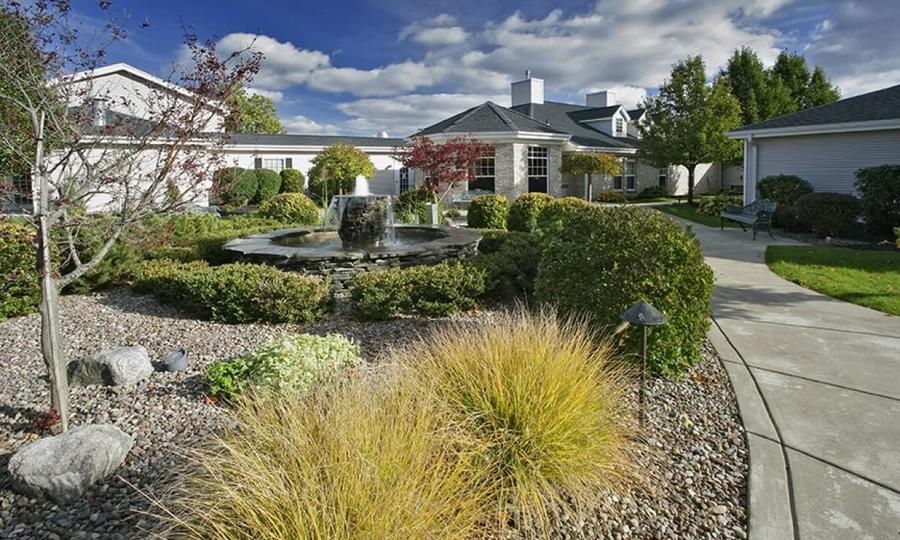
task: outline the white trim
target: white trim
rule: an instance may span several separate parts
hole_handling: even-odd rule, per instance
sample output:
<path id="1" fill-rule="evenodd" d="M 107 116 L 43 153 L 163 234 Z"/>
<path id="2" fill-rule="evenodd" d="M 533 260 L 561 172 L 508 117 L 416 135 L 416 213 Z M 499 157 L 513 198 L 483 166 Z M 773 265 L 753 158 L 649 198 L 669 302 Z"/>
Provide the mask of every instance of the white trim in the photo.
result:
<path id="1" fill-rule="evenodd" d="M 574 151 L 585 152 L 593 152 L 618 153 L 632 155 L 636 154 L 638 149 L 636 148 L 605 147 L 599 147 L 575 145 L 573 144 Z"/>
<path id="2" fill-rule="evenodd" d="M 571 137 L 571 135 L 562 133 L 556 134 L 552 134 L 540 132 L 481 132 L 459 133 L 444 133 L 428 135 L 423 135 L 434 140 L 445 140 L 460 137 L 464 137 L 479 140 L 508 141 L 519 142 L 524 139 L 542 141 L 554 141 L 567 142 Z"/>
<path id="3" fill-rule="evenodd" d="M 82 81 L 83 80 L 95 79 L 121 72 L 124 72 L 138 78 L 152 83 L 156 85 L 190 98 L 200 100 L 210 105 L 215 105 L 215 101 L 208 98 L 202 97 L 178 85 L 155 76 L 131 65 L 126 63 L 117 63 L 89 70 L 76 72 L 61 78 L 59 82 L 68 84 Z M 55 84 L 56 80 L 51 82 Z"/>
<path id="4" fill-rule="evenodd" d="M 264 145 L 242 144 L 223 144 L 223 150 L 238 151 L 280 152 L 289 153 L 314 153 L 323 151 L 331 145 Z M 394 147 L 379 147 L 356 146 L 357 149 L 367 153 L 373 153 L 392 154 L 394 151 Z"/>
<path id="5" fill-rule="evenodd" d="M 900 129 L 900 119 L 838 123 L 807 126 L 797 126 L 752 130 L 736 130 L 726 134 L 733 139 L 745 139 L 751 136 L 758 138 L 820 134 L 869 131 Z"/>

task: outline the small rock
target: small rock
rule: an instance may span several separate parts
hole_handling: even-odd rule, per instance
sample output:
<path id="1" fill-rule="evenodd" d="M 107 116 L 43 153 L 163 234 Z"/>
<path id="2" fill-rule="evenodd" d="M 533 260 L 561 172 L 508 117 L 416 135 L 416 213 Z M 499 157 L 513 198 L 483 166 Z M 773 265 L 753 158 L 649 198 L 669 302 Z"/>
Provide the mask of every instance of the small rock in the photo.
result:
<path id="1" fill-rule="evenodd" d="M 45 496 L 59 504 L 65 504 L 77 499 L 92 485 L 115 472 L 124 460 L 133 445 L 133 438 L 116 427 L 111 425 L 89 425 L 74 428 L 65 433 L 41 439 L 23 447 L 10 458 L 8 467 L 14 488 L 19 492 L 32 496 Z"/>
<path id="2" fill-rule="evenodd" d="M 717 515 L 721 514 L 725 514 L 728 510 L 726 506 L 722 505 L 715 505 L 710 508 L 710 512 Z"/>
<path id="3" fill-rule="evenodd" d="M 187 352 L 183 349 L 179 349 L 179 350 L 168 353 L 164 359 L 164 363 L 167 371 L 174 372 L 188 370 Z"/>
<path id="4" fill-rule="evenodd" d="M 98 353 L 91 357 L 69 363 L 67 371 L 70 384 L 74 386 L 85 386 L 95 384 L 101 384 L 117 386 L 126 386 L 136 384 L 153 373 L 153 367 L 146 350 L 142 345 L 132 347 L 122 347 Z"/>

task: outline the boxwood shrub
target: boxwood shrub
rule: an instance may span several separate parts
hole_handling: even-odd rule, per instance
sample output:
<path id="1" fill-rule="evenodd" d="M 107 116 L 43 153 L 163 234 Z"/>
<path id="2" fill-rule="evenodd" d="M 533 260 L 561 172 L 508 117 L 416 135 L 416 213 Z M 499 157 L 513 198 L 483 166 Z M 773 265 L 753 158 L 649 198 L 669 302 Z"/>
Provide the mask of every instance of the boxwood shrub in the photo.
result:
<path id="1" fill-rule="evenodd" d="M 352 280 L 351 296 L 354 312 L 359 318 L 375 320 L 392 318 L 402 314 L 414 314 L 426 316 L 448 316 L 474 307 L 485 288 L 483 271 L 457 262 L 445 262 L 430 266 L 424 265 L 357 274 Z"/>
<path id="2" fill-rule="evenodd" d="M 35 230 L 31 225 L 8 219 L 0 219 L 0 321 L 8 318 L 27 314 L 36 310 L 40 299 L 40 289 L 36 264 Z"/>
<path id="3" fill-rule="evenodd" d="M 309 226 L 319 224 L 320 220 L 319 208 L 310 198 L 301 193 L 282 193 L 271 198 L 260 205 L 259 212 L 260 217 L 303 226 Z"/>
<path id="4" fill-rule="evenodd" d="M 260 203 L 268 200 L 278 194 L 280 191 L 282 181 L 280 174 L 270 169 L 255 169 L 255 173 L 257 180 L 257 190 L 255 195 L 252 200 L 255 203 Z"/>
<path id="5" fill-rule="evenodd" d="M 507 228 L 512 231 L 533 232 L 537 227 L 537 219 L 541 211 L 555 198 L 545 193 L 528 193 L 518 197 L 511 205 L 509 209 Z"/>
<path id="6" fill-rule="evenodd" d="M 218 170 L 213 177 L 212 196 L 214 201 L 225 206 L 236 207 L 245 206 L 255 197 L 258 189 L 258 180 L 254 171 L 235 167 Z"/>
<path id="7" fill-rule="evenodd" d="M 308 391 L 315 385 L 345 369 L 362 364 L 359 347 L 342 335 L 332 334 L 321 336 L 306 334 L 297 334 L 278 339 L 264 345 L 250 354 L 212 363 L 203 371 L 203 378 L 209 386 L 210 394 L 231 400 L 245 390 L 284 393 L 295 391 Z"/>
<path id="8" fill-rule="evenodd" d="M 330 308 L 332 298 L 329 281 L 318 278 L 282 271 L 270 266 L 249 264 L 234 264 L 212 267 L 201 261 L 180 264 L 167 259 L 144 262 L 134 283 L 135 291 L 153 294 L 163 302 L 173 305 L 188 314 L 225 323 L 242 323 L 257 322 L 290 323 L 310 322 L 321 318 Z"/>
<path id="9" fill-rule="evenodd" d="M 865 221 L 866 227 L 870 232 L 889 234 L 893 227 L 900 226 L 900 164 L 891 164 L 860 169 L 856 173 L 856 187 L 860 195 L 861 214 Z"/>
<path id="10" fill-rule="evenodd" d="M 625 202 L 626 199 L 624 195 L 621 191 L 613 190 L 607 190 L 600 193 L 597 198 L 598 202 L 613 203 L 620 203 Z"/>
<path id="11" fill-rule="evenodd" d="M 305 189 L 305 177 L 301 170 L 291 168 L 280 170 L 281 182 L 280 193 L 303 193 Z"/>
<path id="12" fill-rule="evenodd" d="M 468 226 L 473 228 L 496 229 L 506 229 L 509 210 L 509 202 L 504 196 L 498 195 L 483 195 L 475 198 L 469 205 L 467 219 Z"/>
<path id="13" fill-rule="evenodd" d="M 501 231 L 490 230 L 482 231 L 483 237 L 479 245 L 478 255 L 465 261 L 466 266 L 472 266 L 484 272 L 485 288 L 484 297 L 496 300 L 508 300 L 519 296 L 532 294 L 537 273 L 540 254 L 538 237 L 534 234 L 515 231 Z"/>
<path id="14" fill-rule="evenodd" d="M 567 221 L 573 217 L 582 209 L 592 207 L 592 204 L 585 200 L 577 197 L 563 197 L 549 202 L 542 210 L 536 222 L 537 232 L 542 235 L 551 236 L 562 233 L 566 226 Z"/>
<path id="15" fill-rule="evenodd" d="M 698 207 L 698 211 L 703 214 L 714 216 L 718 216 L 724 212 L 725 207 L 729 205 L 738 206 L 742 206 L 742 196 L 738 195 L 732 195 L 724 193 L 719 193 L 714 195 L 708 195 L 701 198 Z"/>
<path id="16" fill-rule="evenodd" d="M 692 234 L 659 213 L 637 208 L 614 208 L 594 207 L 580 210 L 569 222 L 567 233 L 545 239 L 535 290 L 536 297 L 543 304 L 556 305 L 563 314 L 585 314 L 596 326 L 610 328 L 619 323 L 619 316 L 628 306 L 643 298 L 669 317 L 668 325 L 655 328 L 649 333 L 648 362 L 655 371 L 666 374 L 680 374 L 700 359 L 700 348 L 709 325 L 710 302 L 713 284 L 713 272 L 705 262 L 699 244 Z M 639 332 L 632 330 L 626 334 L 625 345 L 632 353 L 639 350 Z"/>
<path id="17" fill-rule="evenodd" d="M 812 185 L 796 175 L 774 175 L 763 178 L 759 181 L 757 187 L 760 198 L 769 200 L 782 205 L 792 205 L 802 196 L 813 191 Z"/>
<path id="18" fill-rule="evenodd" d="M 848 194 L 824 192 L 815 192 L 804 195 L 798 199 L 795 205 L 799 218 L 806 228 L 821 237 L 832 236 L 837 236 L 844 232 L 856 221 L 860 214 L 860 204 L 857 198 Z"/>
<path id="19" fill-rule="evenodd" d="M 809 230 L 805 223 L 800 217 L 799 213 L 795 205 L 778 205 L 772 217 L 772 222 L 773 226 L 781 228 L 789 232 L 808 232 Z"/>

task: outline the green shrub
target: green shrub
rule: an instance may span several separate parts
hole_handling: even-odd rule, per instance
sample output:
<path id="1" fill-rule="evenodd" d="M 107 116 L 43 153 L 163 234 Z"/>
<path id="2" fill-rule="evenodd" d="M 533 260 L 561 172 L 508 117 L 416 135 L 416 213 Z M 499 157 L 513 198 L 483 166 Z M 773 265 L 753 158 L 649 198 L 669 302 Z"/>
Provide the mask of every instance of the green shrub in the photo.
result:
<path id="1" fill-rule="evenodd" d="M 357 366 L 362 362 L 358 346 L 339 334 L 320 336 L 305 334 L 299 334 L 281 338 L 267 344 L 247 355 L 210 364 L 202 376 L 209 386 L 211 394 L 232 400 L 245 389 L 257 391 L 270 391 L 282 394 L 294 391 L 308 391 L 315 385 L 344 369 Z"/>
<path id="2" fill-rule="evenodd" d="M 322 317 L 331 306 L 330 283 L 326 280 L 279 270 L 266 265 L 234 264 L 212 267 L 201 261 L 181 263 L 165 260 L 144 262 L 133 286 L 137 292 L 153 294 L 163 302 L 174 305 L 186 313 L 224 323 L 247 323 L 251 322 L 294 323 L 314 321 Z"/>
<path id="3" fill-rule="evenodd" d="M 808 232 L 809 230 L 803 220 L 801 220 L 797 207 L 793 205 L 778 205 L 772 217 L 772 222 L 773 226 L 781 228 L 789 232 Z"/>
<path id="4" fill-rule="evenodd" d="M 40 300 L 40 287 L 36 264 L 35 229 L 30 225 L 7 219 L 0 219 L 0 321 L 8 318 L 27 314 L 36 310 Z"/>
<path id="5" fill-rule="evenodd" d="M 448 316 L 474 307 L 477 298 L 484 293 L 485 285 L 483 271 L 455 262 L 445 262 L 431 266 L 425 265 L 356 274 L 352 281 L 351 298 L 356 316 L 365 319 L 387 319 L 402 314 L 416 314 L 426 316 Z"/>
<path id="6" fill-rule="evenodd" d="M 484 272 L 485 288 L 485 296 L 497 300 L 505 300 L 516 296 L 532 294 L 540 257 L 539 240 L 534 234 L 519 232 L 493 231 L 483 231 L 483 237 L 479 245 L 478 255 L 465 261 L 465 265 L 474 266 Z"/>
<path id="7" fill-rule="evenodd" d="M 465 448 L 482 458 L 478 469 L 493 488 L 490 503 L 485 505 L 488 521 L 504 523 L 513 515 L 517 522 L 547 524 L 548 509 L 570 503 L 580 507 L 594 499 L 601 490 L 620 487 L 628 465 L 622 378 L 614 365 L 612 351 L 608 343 L 595 341 L 596 336 L 584 323 L 560 322 L 552 311 L 534 316 L 523 310 L 497 316 L 474 327 L 443 329 L 400 355 L 400 365 L 408 365 L 423 387 L 434 394 L 454 421 L 464 425 L 473 441 Z"/>
<path id="8" fill-rule="evenodd" d="M 456 208 L 452 208 L 444 212 L 444 216 L 448 218 L 457 218 L 461 216 L 462 215 L 460 210 Z"/>
<path id="9" fill-rule="evenodd" d="M 760 199 L 766 199 L 781 205 L 792 205 L 802 196 L 813 191 L 812 186 L 804 180 L 796 176 L 790 175 L 775 175 L 763 178 L 758 182 L 757 187 Z"/>
<path id="10" fill-rule="evenodd" d="M 257 180 L 257 191 L 252 200 L 255 203 L 260 203 L 268 200 L 276 195 L 280 192 L 281 184 L 281 176 L 275 171 L 268 169 L 255 169 L 255 173 Z"/>
<path id="11" fill-rule="evenodd" d="M 742 197 L 738 195 L 731 195 L 723 193 L 705 196 L 701 198 L 698 207 L 698 211 L 703 214 L 714 216 L 718 216 L 724 212 L 726 206 L 742 206 Z"/>
<path id="12" fill-rule="evenodd" d="M 624 195 L 621 191 L 613 190 L 607 190 L 600 193 L 597 198 L 598 202 L 611 203 L 623 203 L 626 199 Z"/>
<path id="13" fill-rule="evenodd" d="M 655 186 L 650 186 L 643 189 L 638 196 L 639 199 L 651 199 L 671 197 L 671 194 L 667 188 L 657 185 Z"/>
<path id="14" fill-rule="evenodd" d="M 591 203 L 583 199 L 575 197 L 566 197 L 553 200 L 543 208 L 536 222 L 537 229 L 540 234 L 550 236 L 560 234 L 565 230 L 567 221 L 575 216 L 581 209 L 593 207 Z"/>
<path id="15" fill-rule="evenodd" d="M 280 171 L 281 181 L 282 179 L 280 193 L 303 193 L 305 190 L 305 177 L 300 170 L 290 168 Z"/>
<path id="16" fill-rule="evenodd" d="M 428 219 L 428 211 L 427 204 L 435 202 L 434 194 L 430 191 L 423 188 L 408 190 L 401 193 L 393 207 L 395 219 L 395 221 L 408 224 L 427 223 Z"/>
<path id="17" fill-rule="evenodd" d="M 505 229 L 507 224 L 507 220 L 509 209 L 509 202 L 504 196 L 498 195 L 483 195 L 475 198 L 469 205 L 467 219 L 468 226 L 472 228 L 497 229 Z"/>
<path id="18" fill-rule="evenodd" d="M 254 171 L 233 167 L 217 171 L 213 179 L 212 194 L 214 200 L 226 206 L 236 207 L 245 206 L 256 196 L 258 188 L 258 180 Z"/>
<path id="19" fill-rule="evenodd" d="M 897 247 L 900 248 L 900 227 L 898 227 L 893 230 L 894 234 L 897 238 L 896 243 Z"/>
<path id="20" fill-rule="evenodd" d="M 900 225 L 900 164 L 894 164 L 860 169 L 856 173 L 856 187 L 860 195 L 861 214 L 868 230 L 874 233 L 889 233 L 893 227 Z"/>
<path id="21" fill-rule="evenodd" d="M 635 302 L 643 298 L 669 317 L 669 323 L 650 332 L 648 362 L 657 373 L 680 374 L 700 358 L 700 348 L 707 330 L 714 274 L 704 260 L 699 244 L 692 234 L 659 213 L 637 208 L 617 208 L 595 207 L 581 211 L 568 223 L 567 234 L 547 238 L 543 248 L 535 290 L 536 299 L 545 304 L 555 304 L 565 314 L 586 314 L 597 326 L 605 328 L 619 323 L 619 315 Z M 638 351 L 639 332 L 631 331 L 625 344 L 631 351 Z"/>
<path id="22" fill-rule="evenodd" d="M 797 200 L 796 207 L 800 221 L 804 224 L 806 228 L 821 237 L 832 236 L 837 236 L 847 230 L 857 219 L 860 213 L 860 207 L 859 200 L 854 196 L 847 194 L 823 192 L 816 192 L 804 195 Z"/>
<path id="23" fill-rule="evenodd" d="M 340 192 L 349 193 L 353 190 L 355 178 L 360 175 L 371 179 L 375 173 L 374 166 L 366 153 L 343 141 L 339 141 L 317 154 L 313 160 L 312 167 L 309 172 L 309 188 L 310 196 L 318 203 L 328 203 L 332 197 Z"/>
<path id="24" fill-rule="evenodd" d="M 282 193 L 262 203 L 259 209 L 259 215 L 262 217 L 298 225 L 309 226 L 320 223 L 320 215 L 318 206 L 308 197 L 301 193 Z"/>
<path id="25" fill-rule="evenodd" d="M 518 197 L 510 206 L 508 215 L 507 228 L 512 231 L 533 232 L 537 227 L 537 219 L 544 207 L 546 207 L 555 198 L 545 193 L 528 193 Z"/>

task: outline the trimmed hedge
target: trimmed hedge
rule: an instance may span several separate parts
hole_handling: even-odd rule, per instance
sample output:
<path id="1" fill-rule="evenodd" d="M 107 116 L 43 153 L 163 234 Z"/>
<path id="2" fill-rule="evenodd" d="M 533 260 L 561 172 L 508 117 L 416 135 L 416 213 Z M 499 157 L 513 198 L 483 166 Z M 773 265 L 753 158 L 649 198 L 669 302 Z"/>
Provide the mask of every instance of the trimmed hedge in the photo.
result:
<path id="1" fill-rule="evenodd" d="M 670 191 L 665 187 L 660 186 L 656 185 L 657 186 L 650 186 L 643 189 L 638 196 L 638 199 L 645 199 L 662 198 L 671 197 Z"/>
<path id="2" fill-rule="evenodd" d="M 254 171 L 233 167 L 217 171 L 214 176 L 212 189 L 213 199 L 223 205 L 235 207 L 245 206 L 256 196 L 258 188 L 258 178 Z"/>
<path id="3" fill-rule="evenodd" d="M 280 338 L 264 345 L 250 354 L 212 363 L 203 371 L 203 378 L 209 386 L 210 394 L 232 400 L 246 390 L 282 393 L 297 391 L 307 391 L 317 384 L 347 368 L 362 364 L 359 347 L 342 335 L 332 334 L 324 336 L 300 334 Z"/>
<path id="4" fill-rule="evenodd" d="M 760 198 L 769 200 L 780 205 L 791 205 L 797 202 L 798 199 L 804 195 L 813 192 L 812 186 L 800 177 L 792 175 L 774 175 L 763 178 L 759 181 L 757 187 Z"/>
<path id="5" fill-rule="evenodd" d="M 305 190 L 305 177 L 300 170 L 290 168 L 280 171 L 281 181 L 280 193 L 303 193 Z"/>
<path id="6" fill-rule="evenodd" d="M 259 215 L 264 218 L 305 226 L 315 225 L 320 223 L 319 207 L 308 197 L 301 193 L 282 193 L 262 203 L 259 209 Z"/>
<path id="7" fill-rule="evenodd" d="M 503 195 L 482 195 L 473 199 L 468 208 L 467 222 L 469 227 L 473 228 L 496 229 L 506 229 L 509 210 L 509 202 Z"/>
<path id="8" fill-rule="evenodd" d="M 809 232 L 808 228 L 801 218 L 796 206 L 792 205 L 778 205 L 772 217 L 772 222 L 773 226 L 781 228 L 789 232 Z"/>
<path id="9" fill-rule="evenodd" d="M 614 190 L 607 190 L 600 193 L 597 198 L 598 202 L 613 203 L 622 203 L 626 201 L 624 194 L 620 191 Z"/>
<path id="10" fill-rule="evenodd" d="M 537 228 L 537 219 L 544 207 L 545 207 L 555 198 L 545 193 L 528 193 L 518 197 L 511 205 L 509 209 L 507 225 L 507 229 L 511 231 L 532 232 Z"/>
<path id="11" fill-rule="evenodd" d="M 806 228 L 821 237 L 832 236 L 838 236 L 854 223 L 860 214 L 860 204 L 857 198 L 849 194 L 822 192 L 815 192 L 804 195 L 797 200 L 795 207 L 799 218 Z"/>
<path id="12" fill-rule="evenodd" d="M 591 208 L 592 204 L 585 200 L 577 197 L 565 197 L 563 198 L 555 199 L 545 206 L 538 217 L 536 224 L 537 230 L 541 235 L 554 235 L 562 233 L 566 227 L 566 223 L 582 209 L 587 208 Z"/>
<path id="13" fill-rule="evenodd" d="M 713 216 L 718 216 L 723 213 L 726 206 L 728 205 L 743 206 L 743 201 L 742 196 L 723 193 L 705 196 L 701 198 L 697 209 L 700 213 Z"/>
<path id="14" fill-rule="evenodd" d="M 144 262 L 134 283 L 135 291 L 153 294 L 163 302 L 173 305 L 188 314 L 225 323 L 245 323 L 256 322 L 289 323 L 310 322 L 319 319 L 330 309 L 332 299 L 329 281 L 294 273 L 283 272 L 271 266 L 248 264 L 234 264 L 212 267 L 201 261 L 179 263 L 167 260 Z"/>
<path id="15" fill-rule="evenodd" d="M 861 214 L 865 221 L 866 227 L 870 232 L 889 234 L 894 227 L 900 226 L 900 164 L 891 164 L 860 169 L 856 173 L 856 187 L 860 195 Z"/>
<path id="16" fill-rule="evenodd" d="M 620 323 L 619 315 L 634 302 L 645 299 L 670 318 L 667 325 L 655 328 L 649 334 L 648 362 L 656 372 L 673 375 L 682 373 L 700 359 L 702 343 L 708 329 L 713 280 L 713 272 L 704 260 L 699 244 L 694 236 L 660 213 L 634 207 L 594 207 L 580 210 L 568 223 L 567 234 L 545 238 L 534 294 L 541 303 L 555 305 L 564 314 L 585 315 L 600 328 L 610 328 Z M 624 343 L 631 352 L 639 352 L 640 331 L 627 332 Z"/>
<path id="17" fill-rule="evenodd" d="M 35 229 L 30 225 L 7 219 L 0 219 L 0 321 L 13 317 L 27 314 L 36 310 L 40 300 L 40 287 L 36 265 Z"/>
<path id="18" fill-rule="evenodd" d="M 254 203 L 261 203 L 270 199 L 280 192 L 282 180 L 280 174 L 270 169 L 257 169 L 255 172 L 258 186 L 256 194 L 252 199 Z"/>
<path id="19" fill-rule="evenodd" d="M 474 267 L 483 271 L 485 284 L 484 297 L 502 301 L 519 296 L 533 294 L 540 256 L 539 239 L 535 234 L 513 231 L 490 231 L 482 231 L 483 237 L 479 245 L 478 255 L 465 261 L 465 265 Z"/>
<path id="20" fill-rule="evenodd" d="M 427 316 L 447 316 L 473 308 L 485 289 L 484 276 L 481 270 L 455 262 L 444 262 L 431 266 L 417 266 L 356 274 L 352 281 L 351 298 L 355 314 L 362 319 L 378 320 L 395 317 L 401 314 L 415 314 Z"/>

